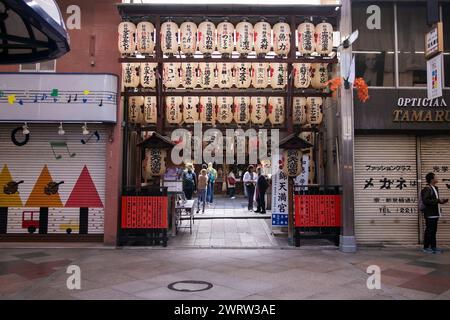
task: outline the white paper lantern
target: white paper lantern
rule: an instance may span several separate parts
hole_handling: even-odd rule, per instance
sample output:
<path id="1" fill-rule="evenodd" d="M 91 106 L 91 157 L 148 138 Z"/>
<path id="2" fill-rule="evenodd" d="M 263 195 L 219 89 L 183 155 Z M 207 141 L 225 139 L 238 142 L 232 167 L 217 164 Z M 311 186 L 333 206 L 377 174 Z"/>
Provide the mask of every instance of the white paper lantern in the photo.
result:
<path id="1" fill-rule="evenodd" d="M 195 122 L 198 122 L 199 118 L 198 106 L 199 104 L 199 97 L 195 96 L 187 96 L 183 97 L 183 121 L 186 123 L 191 124 Z"/>
<path id="2" fill-rule="evenodd" d="M 271 63 L 270 66 L 270 83 L 272 88 L 275 89 L 284 89 L 287 83 L 287 64 L 285 63 Z"/>
<path id="3" fill-rule="evenodd" d="M 196 87 L 198 82 L 198 63 L 191 62 L 181 63 L 181 83 L 184 88 L 191 89 Z"/>
<path id="4" fill-rule="evenodd" d="M 191 56 L 196 53 L 197 45 L 197 27 L 195 23 L 188 21 L 184 22 L 180 25 L 180 51 L 186 55 L 187 56 Z"/>
<path id="5" fill-rule="evenodd" d="M 142 87 L 147 88 L 155 88 L 156 86 L 156 70 L 159 64 L 155 63 L 141 63 L 140 66 L 140 83 Z"/>
<path id="6" fill-rule="evenodd" d="M 220 53 L 224 55 L 231 55 L 234 49 L 234 26 L 230 22 L 226 21 L 219 23 L 217 27 L 217 48 Z"/>
<path id="7" fill-rule="evenodd" d="M 252 24 L 246 21 L 242 21 L 236 25 L 236 48 L 237 52 L 244 56 L 253 51 L 253 41 L 254 43 L 253 34 L 253 28 Z"/>
<path id="8" fill-rule="evenodd" d="M 320 97 L 308 97 L 307 100 L 307 120 L 308 124 L 315 125 L 319 125 L 322 123 L 323 119 L 323 99 Z"/>
<path id="9" fill-rule="evenodd" d="M 305 132 L 301 132 L 299 135 L 300 138 L 311 144 L 314 144 L 313 133 L 309 131 L 303 131 Z M 302 149 L 304 150 L 308 150 L 311 148 L 306 148 L 308 149 Z M 308 125 L 304 127 L 311 127 Z"/>
<path id="10" fill-rule="evenodd" d="M 294 74 L 294 86 L 297 88 L 307 88 L 310 86 L 311 82 L 311 64 L 307 63 L 295 63 L 293 64 Z"/>
<path id="11" fill-rule="evenodd" d="M 142 54 L 149 54 L 154 52 L 155 43 L 154 40 L 154 33 L 155 29 L 153 24 L 149 22 L 139 22 L 136 28 L 136 37 L 137 51 Z"/>
<path id="12" fill-rule="evenodd" d="M 128 100 L 128 122 L 135 124 L 139 124 L 143 122 L 144 114 L 144 97 L 140 96 L 130 96 Z"/>
<path id="13" fill-rule="evenodd" d="M 233 85 L 234 73 L 234 64 L 232 63 L 217 63 L 217 82 L 219 87 L 223 89 L 227 89 L 232 87 Z"/>
<path id="14" fill-rule="evenodd" d="M 168 96 L 170 97 L 166 97 L 166 119 L 167 123 L 172 124 L 181 124 L 183 115 L 181 111 L 182 99 L 182 97 Z"/>
<path id="15" fill-rule="evenodd" d="M 197 35 L 198 39 L 198 43 L 199 51 L 204 54 L 209 55 L 214 52 L 216 47 L 215 30 L 215 24 L 210 21 L 205 21 L 201 23 L 200 23 L 198 27 Z"/>
<path id="16" fill-rule="evenodd" d="M 122 86 L 125 88 L 134 88 L 138 87 L 140 80 L 139 74 L 140 72 L 140 64 L 138 63 L 122 63 Z"/>
<path id="17" fill-rule="evenodd" d="M 210 124 L 214 125 L 216 120 L 216 97 L 210 96 L 203 96 L 201 97 L 200 98 L 200 121 L 204 124 Z"/>
<path id="18" fill-rule="evenodd" d="M 217 66 L 216 63 L 208 62 L 201 62 L 203 63 L 199 63 L 199 80 L 200 86 L 204 89 L 213 89 L 216 83 L 216 70 Z"/>
<path id="19" fill-rule="evenodd" d="M 142 163 L 142 175 L 144 180 L 149 180 L 156 176 L 161 176 L 165 174 L 166 170 L 165 159 L 167 155 L 167 151 L 163 149 L 151 148 L 149 149 L 145 149 L 145 157 Z"/>
<path id="20" fill-rule="evenodd" d="M 311 65 L 311 86 L 315 89 L 322 89 L 326 88 L 328 80 L 329 80 L 328 68 L 328 64 L 324 63 L 315 63 Z"/>
<path id="21" fill-rule="evenodd" d="M 163 83 L 165 87 L 169 89 L 173 89 L 179 87 L 181 82 L 181 64 L 179 63 L 164 63 L 163 66 Z"/>
<path id="22" fill-rule="evenodd" d="M 171 21 L 167 21 L 162 24 L 161 25 L 160 35 L 161 43 L 161 49 L 163 53 L 168 55 L 172 55 L 178 52 L 178 25 L 175 23 Z"/>
<path id="23" fill-rule="evenodd" d="M 118 48 L 120 53 L 124 55 L 128 55 L 136 53 L 135 52 L 136 47 L 135 40 L 136 27 L 133 23 L 129 22 L 121 22 L 118 27 Z"/>
<path id="24" fill-rule="evenodd" d="M 306 117 L 307 109 L 307 101 L 306 97 L 294 97 L 293 100 L 293 113 L 292 111 L 293 123 L 295 125 L 302 125 L 306 124 L 307 120 L 307 115 Z"/>
<path id="25" fill-rule="evenodd" d="M 252 63 L 252 85 L 254 88 L 261 89 L 265 88 L 268 86 L 269 78 L 269 64 L 267 63 Z"/>
<path id="26" fill-rule="evenodd" d="M 270 51 L 271 47 L 271 26 L 268 22 L 264 21 L 259 21 L 261 22 L 256 23 L 254 27 L 254 47 L 255 51 L 258 56 L 267 54 Z"/>
<path id="27" fill-rule="evenodd" d="M 284 161 L 283 166 L 283 170 L 286 175 L 290 177 L 296 177 L 300 175 L 302 171 L 302 154 L 301 150 L 291 149 L 289 150 L 284 150 L 283 153 Z"/>
<path id="28" fill-rule="evenodd" d="M 332 52 L 333 46 L 333 28 L 331 24 L 326 22 L 322 22 L 315 27 L 316 41 L 316 52 L 321 55 L 328 55 Z"/>
<path id="29" fill-rule="evenodd" d="M 157 97 L 155 96 L 146 96 L 144 99 L 144 115 L 143 124 L 156 124 L 157 122 Z"/>
<path id="30" fill-rule="evenodd" d="M 217 121 L 222 124 L 228 124 L 232 122 L 233 116 L 232 108 L 233 106 L 233 97 L 228 97 L 222 96 L 217 98 Z"/>
<path id="31" fill-rule="evenodd" d="M 268 102 L 268 118 L 272 125 L 280 125 L 284 123 L 285 117 L 285 105 L 284 98 L 282 97 L 269 97 Z"/>
<path id="32" fill-rule="evenodd" d="M 250 101 L 251 107 L 251 116 L 250 116 L 252 124 L 257 124 L 261 125 L 265 123 L 267 119 L 267 99 L 268 98 L 259 96 L 257 97 L 251 97 Z"/>
<path id="33" fill-rule="evenodd" d="M 250 87 L 251 81 L 251 63 L 236 63 L 235 66 L 235 85 L 237 88 L 246 89 Z"/>
<path id="34" fill-rule="evenodd" d="M 305 22 L 299 25 L 297 30 L 298 34 L 298 51 L 299 51 L 301 55 L 311 55 L 315 50 L 315 28 L 314 24 L 308 21 L 305 21 Z"/>
<path id="35" fill-rule="evenodd" d="M 239 124 L 244 124 L 249 122 L 249 116 L 250 114 L 249 110 L 250 106 L 250 98 L 248 97 L 235 97 L 234 100 L 234 110 L 233 110 L 235 122 Z"/>
<path id="36" fill-rule="evenodd" d="M 277 55 L 281 56 L 285 56 L 289 54 L 290 50 L 290 44 L 291 30 L 289 24 L 288 24 L 284 22 L 279 22 L 273 26 L 273 38 L 274 36 L 273 45 L 274 51 Z"/>

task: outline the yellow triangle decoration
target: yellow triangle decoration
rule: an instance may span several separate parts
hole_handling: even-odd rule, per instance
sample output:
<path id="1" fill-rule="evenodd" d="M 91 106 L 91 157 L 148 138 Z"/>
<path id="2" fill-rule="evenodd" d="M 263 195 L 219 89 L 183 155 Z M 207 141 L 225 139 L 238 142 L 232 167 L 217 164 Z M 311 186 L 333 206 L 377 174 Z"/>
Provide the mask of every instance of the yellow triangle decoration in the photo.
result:
<path id="1" fill-rule="evenodd" d="M 11 194 L 5 194 L 4 192 L 4 188 L 7 183 L 13 181 L 13 180 L 7 165 L 5 164 L 0 174 L 0 207 L 22 207 L 22 201 L 19 195 L 19 193 Z"/>
<path id="2" fill-rule="evenodd" d="M 61 201 L 58 193 L 54 194 L 48 195 L 44 192 L 45 188 L 49 182 L 52 182 L 53 180 L 48 169 L 47 165 L 45 165 L 26 203 L 26 207 L 64 207 Z"/>

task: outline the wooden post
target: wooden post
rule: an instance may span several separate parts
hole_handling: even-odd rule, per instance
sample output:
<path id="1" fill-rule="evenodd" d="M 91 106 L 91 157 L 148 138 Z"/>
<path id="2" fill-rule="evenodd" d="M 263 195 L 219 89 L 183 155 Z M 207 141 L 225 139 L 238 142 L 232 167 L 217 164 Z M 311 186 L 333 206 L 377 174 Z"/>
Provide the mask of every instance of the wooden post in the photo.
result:
<path id="1" fill-rule="evenodd" d="M 293 178 L 289 177 L 288 178 L 288 240 L 292 245 L 294 242 L 294 204 L 293 206 L 294 200 L 294 191 Z"/>

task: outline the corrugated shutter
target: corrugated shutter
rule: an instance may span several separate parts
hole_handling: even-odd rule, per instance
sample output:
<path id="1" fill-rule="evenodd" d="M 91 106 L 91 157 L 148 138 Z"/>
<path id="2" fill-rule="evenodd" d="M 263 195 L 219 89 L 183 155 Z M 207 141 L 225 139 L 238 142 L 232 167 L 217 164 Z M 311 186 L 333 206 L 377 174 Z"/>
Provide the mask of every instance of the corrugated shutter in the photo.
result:
<path id="1" fill-rule="evenodd" d="M 355 230 L 357 242 L 363 244 L 418 244 L 419 226 L 417 208 L 417 179 L 416 156 L 416 136 L 396 135 L 385 136 L 381 135 L 362 136 L 355 136 Z M 369 186 L 370 181 L 374 186 Z M 386 186 L 383 181 L 387 181 Z"/>
<path id="2" fill-rule="evenodd" d="M 58 135 L 58 124 L 30 124 L 30 142 L 23 146 L 16 146 L 11 141 L 11 131 L 19 125 L 2 124 L 0 130 L 0 180 L 2 184 L 0 188 L 0 207 L 10 206 L 7 210 L 7 235 L 19 234 L 30 235 L 27 226 L 36 224 L 40 219 L 40 206 L 48 202 L 48 221 L 47 234 L 75 234 L 102 235 L 104 231 L 104 222 L 106 147 L 107 134 L 104 125 L 98 124 L 88 124 L 91 136 L 96 130 L 100 136 L 98 143 L 95 135 L 85 144 L 81 144 L 81 140 L 91 137 L 82 135 L 81 124 L 64 124 L 65 135 Z M 4 194 L 5 180 L 8 180 L 8 171 L 13 181 L 25 181 L 18 187 L 19 193 L 14 196 Z M 49 180 L 57 182 L 65 181 L 59 187 L 58 193 L 48 196 L 43 193 L 43 185 L 48 186 Z M 87 217 L 87 231 L 85 221 L 80 222 L 80 216 Z M 21 140 L 24 136 L 19 132 L 16 136 Z M 41 233 L 38 227 L 34 234 Z M 18 200 L 22 205 L 17 205 Z M 84 215 L 79 214 L 82 210 Z"/>
<path id="3" fill-rule="evenodd" d="M 438 189 L 439 187 L 439 196 L 442 198 L 450 198 L 450 136 L 430 136 L 421 138 L 421 162 L 422 184 L 425 185 L 425 175 L 429 172 L 434 172 L 439 180 Z M 438 244 L 450 244 L 450 205 L 441 205 L 442 211 L 442 216 L 439 221 L 437 237 Z"/>

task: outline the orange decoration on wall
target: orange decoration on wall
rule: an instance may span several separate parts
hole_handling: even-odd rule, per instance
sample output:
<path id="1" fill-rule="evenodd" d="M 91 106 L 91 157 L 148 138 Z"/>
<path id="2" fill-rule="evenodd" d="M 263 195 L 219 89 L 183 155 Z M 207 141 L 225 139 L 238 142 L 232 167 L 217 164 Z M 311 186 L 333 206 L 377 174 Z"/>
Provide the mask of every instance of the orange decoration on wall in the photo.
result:
<path id="1" fill-rule="evenodd" d="M 54 182 L 48 169 L 47 165 L 45 165 L 26 203 L 25 207 L 49 207 L 54 208 L 59 207 L 63 207 L 60 197 L 58 192 L 49 194 L 48 195 L 45 191 L 49 183 Z"/>
<path id="2" fill-rule="evenodd" d="M 365 102 L 369 99 L 369 96 L 368 87 L 364 79 L 360 77 L 355 79 L 355 81 L 353 85 L 357 90 L 357 94 L 360 101 L 364 103 Z M 332 94 L 336 94 L 337 90 L 342 86 L 342 78 L 333 78 L 326 83 L 326 85 L 330 87 L 330 90 L 334 93 Z"/>

